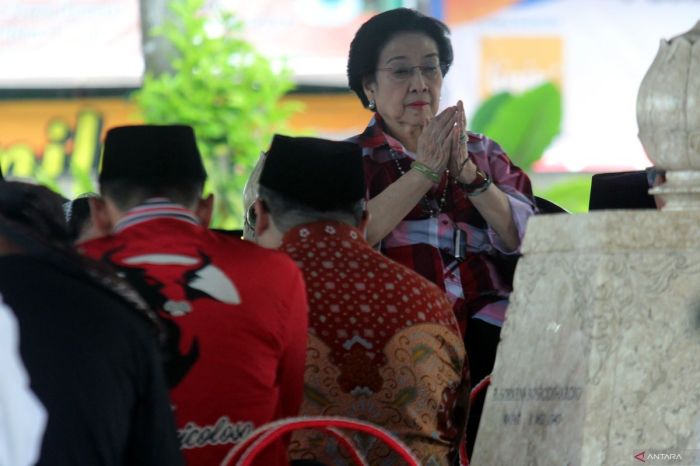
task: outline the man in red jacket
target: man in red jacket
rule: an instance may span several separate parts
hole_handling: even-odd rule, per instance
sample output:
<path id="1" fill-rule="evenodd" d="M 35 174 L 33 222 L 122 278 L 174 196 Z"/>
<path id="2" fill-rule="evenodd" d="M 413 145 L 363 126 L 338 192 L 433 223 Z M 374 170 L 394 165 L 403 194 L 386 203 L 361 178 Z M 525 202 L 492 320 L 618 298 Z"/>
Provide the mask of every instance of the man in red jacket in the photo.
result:
<path id="1" fill-rule="evenodd" d="M 307 305 L 302 275 L 292 261 L 283 253 L 265 250 L 253 244 L 209 230 L 213 197 L 201 198 L 206 175 L 191 128 L 186 126 L 132 126 L 115 128 L 107 133 L 99 181 L 102 199 L 91 199 L 91 213 L 94 226 L 106 236 L 80 244 L 83 253 L 116 266 L 159 314 L 168 334 L 164 352 L 166 373 L 181 447 L 188 464 L 196 466 L 218 465 L 233 445 L 260 425 L 279 418 L 297 415 L 301 403 L 307 327 Z M 273 465 L 286 463 L 286 447 L 281 442 L 256 464 Z"/>

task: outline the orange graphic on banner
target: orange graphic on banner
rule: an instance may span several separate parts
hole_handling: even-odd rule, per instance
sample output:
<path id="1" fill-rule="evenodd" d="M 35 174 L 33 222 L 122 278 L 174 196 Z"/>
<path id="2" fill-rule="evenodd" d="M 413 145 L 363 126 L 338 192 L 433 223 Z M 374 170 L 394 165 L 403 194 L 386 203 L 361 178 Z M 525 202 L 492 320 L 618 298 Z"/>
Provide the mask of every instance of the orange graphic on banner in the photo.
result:
<path id="1" fill-rule="evenodd" d="M 461 23 L 475 20 L 481 17 L 495 12 L 499 10 L 504 9 L 518 2 L 518 0 L 499 0 L 477 1 L 453 0 L 444 0 L 443 6 L 444 10 L 444 19 L 447 24 L 451 26 Z"/>
<path id="2" fill-rule="evenodd" d="M 498 37 L 486 37 L 481 40 L 481 60 L 479 84 L 480 97 L 485 98 L 502 91 L 520 91 L 534 87 L 546 81 L 552 81 L 561 87 L 563 79 L 563 45 L 562 38 L 558 36 L 500 36 Z"/>

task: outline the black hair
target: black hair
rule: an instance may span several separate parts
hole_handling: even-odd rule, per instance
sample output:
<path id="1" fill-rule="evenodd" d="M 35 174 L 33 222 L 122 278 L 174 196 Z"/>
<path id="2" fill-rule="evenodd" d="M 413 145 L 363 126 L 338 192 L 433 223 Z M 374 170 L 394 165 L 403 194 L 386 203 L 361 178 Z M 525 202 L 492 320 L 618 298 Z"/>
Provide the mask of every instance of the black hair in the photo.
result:
<path id="1" fill-rule="evenodd" d="M 375 73 L 379 56 L 382 50 L 391 39 L 398 34 L 415 32 L 424 34 L 434 40 L 437 45 L 443 76 L 447 73 L 453 61 L 453 51 L 450 38 L 449 28 L 442 22 L 412 9 L 404 8 L 397 8 L 376 15 L 363 24 L 358 30 L 350 46 L 347 67 L 348 84 L 361 100 L 363 106 L 367 107 L 369 102 L 364 92 L 363 81 L 366 77 Z"/>
<path id="2" fill-rule="evenodd" d="M 156 181 L 147 185 L 141 182 L 126 180 L 111 180 L 101 182 L 100 192 L 105 198 L 109 198 L 120 210 L 125 211 L 143 203 L 149 198 L 160 197 L 166 198 L 187 208 L 191 208 L 201 196 L 203 188 L 203 182 L 197 181 Z"/>
<path id="3" fill-rule="evenodd" d="M 70 247 L 72 236 L 64 217 L 63 198 L 58 194 L 43 186 L 14 181 L 0 182 L 0 215 L 4 221 L 19 225 L 27 229 L 33 235 L 45 242 L 62 247 Z"/>
<path id="4" fill-rule="evenodd" d="M 98 198 L 99 196 L 95 193 L 86 193 L 79 196 L 73 200 L 65 203 L 63 207 L 65 216 L 69 229 L 74 241 L 80 239 L 82 233 L 90 223 L 90 216 L 91 214 L 89 202 L 89 198 Z"/>

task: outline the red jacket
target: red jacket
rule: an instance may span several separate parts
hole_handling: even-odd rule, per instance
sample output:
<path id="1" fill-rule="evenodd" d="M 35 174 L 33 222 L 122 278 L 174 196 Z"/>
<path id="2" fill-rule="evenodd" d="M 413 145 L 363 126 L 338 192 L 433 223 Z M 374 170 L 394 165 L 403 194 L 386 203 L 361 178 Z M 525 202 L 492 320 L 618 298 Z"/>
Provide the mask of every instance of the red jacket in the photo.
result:
<path id="1" fill-rule="evenodd" d="M 165 347 L 165 364 L 181 447 L 188 464 L 195 466 L 218 465 L 229 450 L 242 437 L 262 424 L 279 418 L 297 415 L 301 403 L 307 331 L 307 303 L 302 275 L 292 260 L 282 253 L 263 249 L 251 243 L 210 231 L 199 224 L 190 211 L 163 200 L 152 200 L 129 212 L 116 226 L 114 234 L 84 243 L 80 247 L 86 255 L 110 263 L 125 273 L 128 279 L 163 319 L 169 334 Z M 286 446 L 279 444 L 256 463 L 262 465 L 286 463 Z"/>

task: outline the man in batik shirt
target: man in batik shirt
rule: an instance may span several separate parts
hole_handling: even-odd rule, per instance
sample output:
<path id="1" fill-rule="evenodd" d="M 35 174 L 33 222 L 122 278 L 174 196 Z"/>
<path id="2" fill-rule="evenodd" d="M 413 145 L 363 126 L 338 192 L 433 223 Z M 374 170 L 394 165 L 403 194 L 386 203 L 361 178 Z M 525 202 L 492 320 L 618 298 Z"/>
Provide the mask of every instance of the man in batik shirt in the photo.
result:
<path id="1" fill-rule="evenodd" d="M 286 255 L 207 229 L 212 210 L 212 197 L 200 198 L 206 176 L 191 128 L 183 126 L 136 126 L 111 129 L 107 134 L 100 176 L 101 200 L 90 199 L 93 224 L 107 237 L 80 244 L 84 252 L 118 267 L 161 317 L 169 337 L 165 345 L 166 369 L 181 447 L 188 464 L 194 466 L 219 465 L 232 446 L 258 426 L 279 418 L 297 415 L 301 401 L 307 328 L 307 307 L 302 276 L 298 269 Z M 287 462 L 286 444 L 280 442 L 263 453 L 256 464 L 262 466 L 283 464 Z"/>
<path id="2" fill-rule="evenodd" d="M 304 274 L 309 302 L 309 333 L 302 414 L 352 417 L 372 422 L 391 430 L 407 444 L 425 465 L 450 465 L 458 453 L 466 417 L 467 373 L 464 348 L 450 302 L 440 289 L 416 273 L 373 250 L 363 237 L 366 220 L 364 179 L 360 149 L 354 144 L 313 139 L 275 136 L 259 181 L 259 196 L 255 206 L 257 214 L 256 235 L 259 244 L 284 251 L 294 259 Z M 291 458 L 313 458 L 329 465 L 348 463 L 346 453 L 319 433 L 294 434 L 290 449 Z M 397 461 L 385 447 L 359 439 L 360 447 L 367 454 L 370 465 Z"/>

